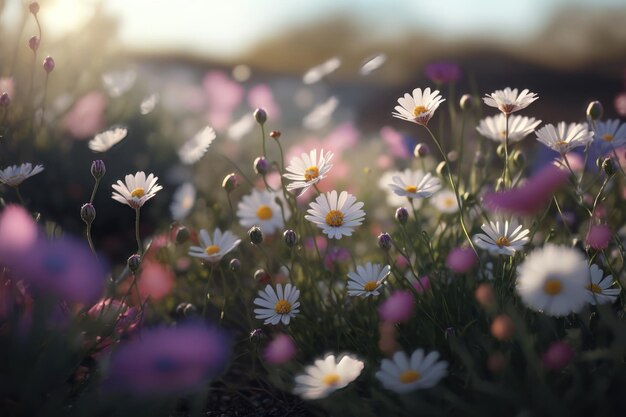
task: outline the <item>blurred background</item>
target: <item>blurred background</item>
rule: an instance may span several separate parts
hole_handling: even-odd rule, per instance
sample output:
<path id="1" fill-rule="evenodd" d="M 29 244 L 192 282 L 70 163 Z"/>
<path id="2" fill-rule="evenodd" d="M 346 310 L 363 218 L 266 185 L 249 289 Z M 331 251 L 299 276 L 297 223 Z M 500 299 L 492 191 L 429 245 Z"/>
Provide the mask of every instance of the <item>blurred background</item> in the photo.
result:
<path id="1" fill-rule="evenodd" d="M 416 87 L 438 86 L 453 105 L 464 92 L 479 96 L 508 86 L 537 92 L 540 98 L 525 114 L 548 123 L 582 121 L 589 100 L 601 100 L 607 117 L 626 116 L 626 2 L 622 0 L 532 0 L 503 2 L 495 0 L 391 1 L 359 0 L 274 1 L 134 0 L 40 0 L 41 41 L 36 56 L 28 47 L 28 39 L 39 31 L 25 0 L 0 0 L 0 91 L 10 91 L 13 109 L 6 116 L 9 123 L 18 123 L 29 109 L 44 120 L 44 128 L 20 135 L 19 129 L 5 130 L 1 166 L 28 161 L 47 164 L 46 177 L 32 179 L 25 185 L 31 204 L 75 232 L 82 230 L 77 210 L 91 192 L 90 160 L 102 157 L 107 164 L 110 183 L 139 168 L 158 174 L 168 196 L 184 181 L 194 180 L 200 191 L 199 204 L 209 208 L 219 200 L 209 194 L 233 168 L 223 158 L 207 156 L 193 168 L 180 163 L 175 151 L 206 124 L 216 128 L 219 153 L 239 162 L 245 154 L 246 171 L 252 174 L 251 161 L 258 152 L 258 129 L 250 115 L 257 106 L 266 108 L 269 115 L 267 130 L 280 130 L 288 156 L 321 144 L 340 152 L 360 143 L 366 148 L 356 161 L 360 168 L 371 168 L 375 179 L 396 160 L 408 160 L 422 132 L 413 125 L 390 117 L 398 97 Z M 128 127 L 130 136 L 104 156 L 91 153 L 85 143 L 97 133 L 120 123 Z M 130 215 L 124 207 L 111 201 L 109 182 L 95 201 L 112 215 L 94 224 L 94 234 L 120 231 L 120 216 Z M 54 56 L 56 67 L 47 82 L 38 63 L 47 55 Z M 151 202 L 153 219 L 168 211 L 169 199 L 164 197 Z M 349 166 L 337 179 L 348 187 L 351 176 Z M 146 234 L 159 224 L 147 218 Z M 111 251 L 120 245 L 116 240 L 108 245 Z M 472 127 L 467 135 L 478 136 Z M 132 226 L 127 233 L 132 244 Z"/>

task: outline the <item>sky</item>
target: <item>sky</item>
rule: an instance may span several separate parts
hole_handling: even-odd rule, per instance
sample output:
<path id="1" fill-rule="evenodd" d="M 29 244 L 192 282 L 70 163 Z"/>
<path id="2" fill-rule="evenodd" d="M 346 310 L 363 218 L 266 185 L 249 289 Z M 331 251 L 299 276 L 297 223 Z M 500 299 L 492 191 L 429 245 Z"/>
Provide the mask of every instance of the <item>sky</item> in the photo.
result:
<path id="1" fill-rule="evenodd" d="M 256 41 L 293 27 L 342 14 L 369 28 L 373 37 L 397 36 L 408 30 L 424 30 L 436 36 L 451 38 L 472 36 L 493 37 L 506 40 L 530 37 L 548 22 L 552 14 L 561 7 L 576 5 L 599 8 L 608 7 L 626 7 L 626 0 L 525 0 L 513 1 L 491 0 L 223 0 L 39 0 L 42 6 L 40 14 L 45 30 L 52 36 L 59 36 L 79 28 L 93 11 L 95 3 L 102 1 L 106 12 L 118 17 L 121 22 L 121 39 L 130 49 L 151 50 L 174 50 L 224 58 L 234 57 L 252 47 Z M 10 25 L 24 0 L 7 0 L 8 8 L 0 19 L 1 24 Z"/>

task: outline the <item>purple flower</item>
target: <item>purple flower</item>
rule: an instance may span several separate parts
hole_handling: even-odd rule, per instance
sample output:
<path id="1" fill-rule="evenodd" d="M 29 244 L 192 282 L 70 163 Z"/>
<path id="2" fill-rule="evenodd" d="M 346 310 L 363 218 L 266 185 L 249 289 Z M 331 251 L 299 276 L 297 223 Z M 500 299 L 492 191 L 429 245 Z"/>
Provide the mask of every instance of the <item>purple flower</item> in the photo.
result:
<path id="1" fill-rule="evenodd" d="M 102 295 L 106 278 L 106 271 L 93 254 L 85 243 L 67 237 L 51 240 L 41 237 L 26 251 L 22 251 L 7 262 L 17 277 L 30 284 L 36 293 L 52 295 L 68 302 L 74 302 L 91 305 Z"/>
<path id="2" fill-rule="evenodd" d="M 449 254 L 446 260 L 446 266 L 454 272 L 459 273 L 465 273 L 472 269 L 477 263 L 478 259 L 475 253 L 472 248 L 466 247 L 457 247 L 452 250 Z"/>
<path id="3" fill-rule="evenodd" d="M 567 172 L 551 164 L 550 164 L 530 178 L 522 185 L 516 188 L 499 192 L 491 192 L 486 194 L 483 199 L 486 206 L 492 210 L 499 210 L 520 215 L 530 215 L 542 209 L 552 198 L 555 192 L 567 182 L 568 174 Z"/>
<path id="4" fill-rule="evenodd" d="M 591 226 L 586 236 L 585 241 L 586 245 L 597 250 L 607 249 L 612 238 L 612 234 L 611 230 L 608 226 L 604 224 Z"/>
<path id="5" fill-rule="evenodd" d="M 294 356 L 296 352 L 296 346 L 293 340 L 290 336 L 281 333 L 274 337 L 274 338 L 266 347 L 263 354 L 265 361 L 271 364 L 283 364 L 290 361 Z"/>
<path id="6" fill-rule="evenodd" d="M 558 370 L 563 368 L 568 365 L 575 356 L 575 352 L 569 344 L 561 341 L 558 341 L 553 343 L 549 346 L 547 351 L 543 354 L 542 359 L 543 365 L 547 368 L 553 370 Z"/>
<path id="7" fill-rule="evenodd" d="M 324 265 L 328 270 L 332 270 L 336 264 L 350 260 L 350 252 L 346 249 L 342 247 L 331 247 L 327 252 L 324 258 Z"/>
<path id="8" fill-rule="evenodd" d="M 456 82 L 461 76 L 461 71 L 460 67 L 456 64 L 451 62 L 445 61 L 437 61 L 439 62 L 434 62 L 427 65 L 424 70 L 426 75 L 432 82 L 440 84 Z"/>
<path id="9" fill-rule="evenodd" d="M 380 305 L 379 310 L 380 317 L 383 321 L 395 323 L 407 321 L 413 314 L 415 309 L 415 301 L 412 294 L 407 291 L 396 291 L 391 295 Z"/>
<path id="10" fill-rule="evenodd" d="M 112 356 L 106 385 L 110 390 L 128 392 L 141 396 L 180 394 L 191 392 L 200 388 L 224 369 L 229 356 L 229 342 L 223 331 L 197 323 L 190 323 L 174 327 L 160 327 L 143 331 L 140 338 L 136 338 L 120 345 Z"/>

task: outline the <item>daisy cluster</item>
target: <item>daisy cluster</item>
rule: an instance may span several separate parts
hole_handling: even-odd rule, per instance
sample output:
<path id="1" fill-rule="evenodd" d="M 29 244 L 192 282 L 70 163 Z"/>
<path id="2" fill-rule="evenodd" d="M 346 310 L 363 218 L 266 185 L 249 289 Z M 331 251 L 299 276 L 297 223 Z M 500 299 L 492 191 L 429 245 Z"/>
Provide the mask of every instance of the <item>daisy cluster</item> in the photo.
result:
<path id="1" fill-rule="evenodd" d="M 167 143 L 167 154 L 175 166 L 164 169 L 146 155 L 135 155 L 131 171 L 121 161 L 143 135 L 132 118 L 104 123 L 107 103 L 125 99 L 136 86 L 137 70 L 106 72 L 102 77 L 102 91 L 81 98 L 63 118 L 67 134 L 87 140 L 76 144 L 100 158 L 90 164 L 90 187 L 77 211 L 83 223 L 83 239 L 72 238 L 37 211 L 28 193 L 58 168 L 28 162 L 0 167 L 0 349 L 7 358 L 1 368 L 8 394 L 0 399 L 8 415 L 62 414 L 75 407 L 77 415 L 104 415 L 115 406 L 116 415 L 133 415 L 135 409 L 188 413 L 204 410 L 209 383 L 219 390 L 283 390 L 334 415 L 414 415 L 418 413 L 449 415 L 569 415 L 605 402 L 619 409 L 614 390 L 626 374 L 625 338 L 626 216 L 622 208 L 626 199 L 626 126 L 620 119 L 604 119 L 602 105 L 593 101 L 585 114 L 550 124 L 530 114 L 540 95 L 527 89 L 505 87 L 480 97 L 465 95 L 457 103 L 451 87 L 463 76 L 458 65 L 442 61 L 424 69 L 434 85 L 415 88 L 385 106 L 389 124 L 366 143 L 353 123 L 341 124 L 324 139 L 306 140 L 269 128 L 279 124 L 280 107 L 269 86 L 245 87 L 251 69 L 239 66 L 232 77 L 213 71 L 202 80 L 202 99 L 190 92 L 189 107 L 207 105 L 207 119 L 185 123 Z M 171 111 L 173 120 L 181 119 L 179 104 L 164 91 L 143 92 L 133 113 L 149 124 Z M 330 94 L 303 117 L 301 129 L 320 131 L 330 125 L 341 100 Z M 335 56 L 303 73 L 302 86 L 310 86 L 330 77 L 343 63 Z M 388 60 L 381 52 L 366 59 L 358 73 L 368 77 Z M 107 206 L 96 191 L 107 186 L 112 220 L 101 214 Z M 116 239 L 100 238 L 99 233 L 115 226 L 125 230 Z M 101 110 L 90 126 L 83 104 Z M 9 108 L 9 123 L 19 123 L 6 97 L 0 109 Z M 46 404 L 48 391 L 66 397 Z M 42 66 L 48 77 L 55 66 L 49 59 Z M 244 94 L 249 108 L 239 112 Z M 599 388 L 586 400 L 590 385 Z M 33 372 L 27 364 L 42 364 Z"/>

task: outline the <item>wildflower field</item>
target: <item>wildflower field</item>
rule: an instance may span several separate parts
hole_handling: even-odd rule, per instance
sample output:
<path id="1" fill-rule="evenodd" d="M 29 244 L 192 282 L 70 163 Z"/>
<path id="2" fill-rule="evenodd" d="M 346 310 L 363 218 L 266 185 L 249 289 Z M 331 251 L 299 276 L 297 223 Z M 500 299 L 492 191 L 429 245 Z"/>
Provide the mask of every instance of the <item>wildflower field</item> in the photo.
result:
<path id="1" fill-rule="evenodd" d="M 330 80 L 342 61 L 335 56 L 292 79 L 290 92 L 253 79 L 247 66 L 204 68 L 182 75 L 108 56 L 93 63 L 88 72 L 69 64 L 69 51 L 49 55 L 39 18 L 46 8 L 33 1 L 24 5 L 24 19 L 36 32 L 0 53 L 0 416 L 626 416 L 626 249 L 626 133 L 624 92 L 610 91 L 616 102 L 589 100 L 568 104 L 572 112 L 560 121 L 538 113 L 544 92 L 512 80 L 491 92 L 464 81 L 464 67 L 448 60 L 418 67 L 420 84 L 408 86 L 392 99 L 377 101 L 378 118 L 358 121 Z M 363 58 L 353 77 L 375 77 L 389 58 L 383 53 Z"/>

